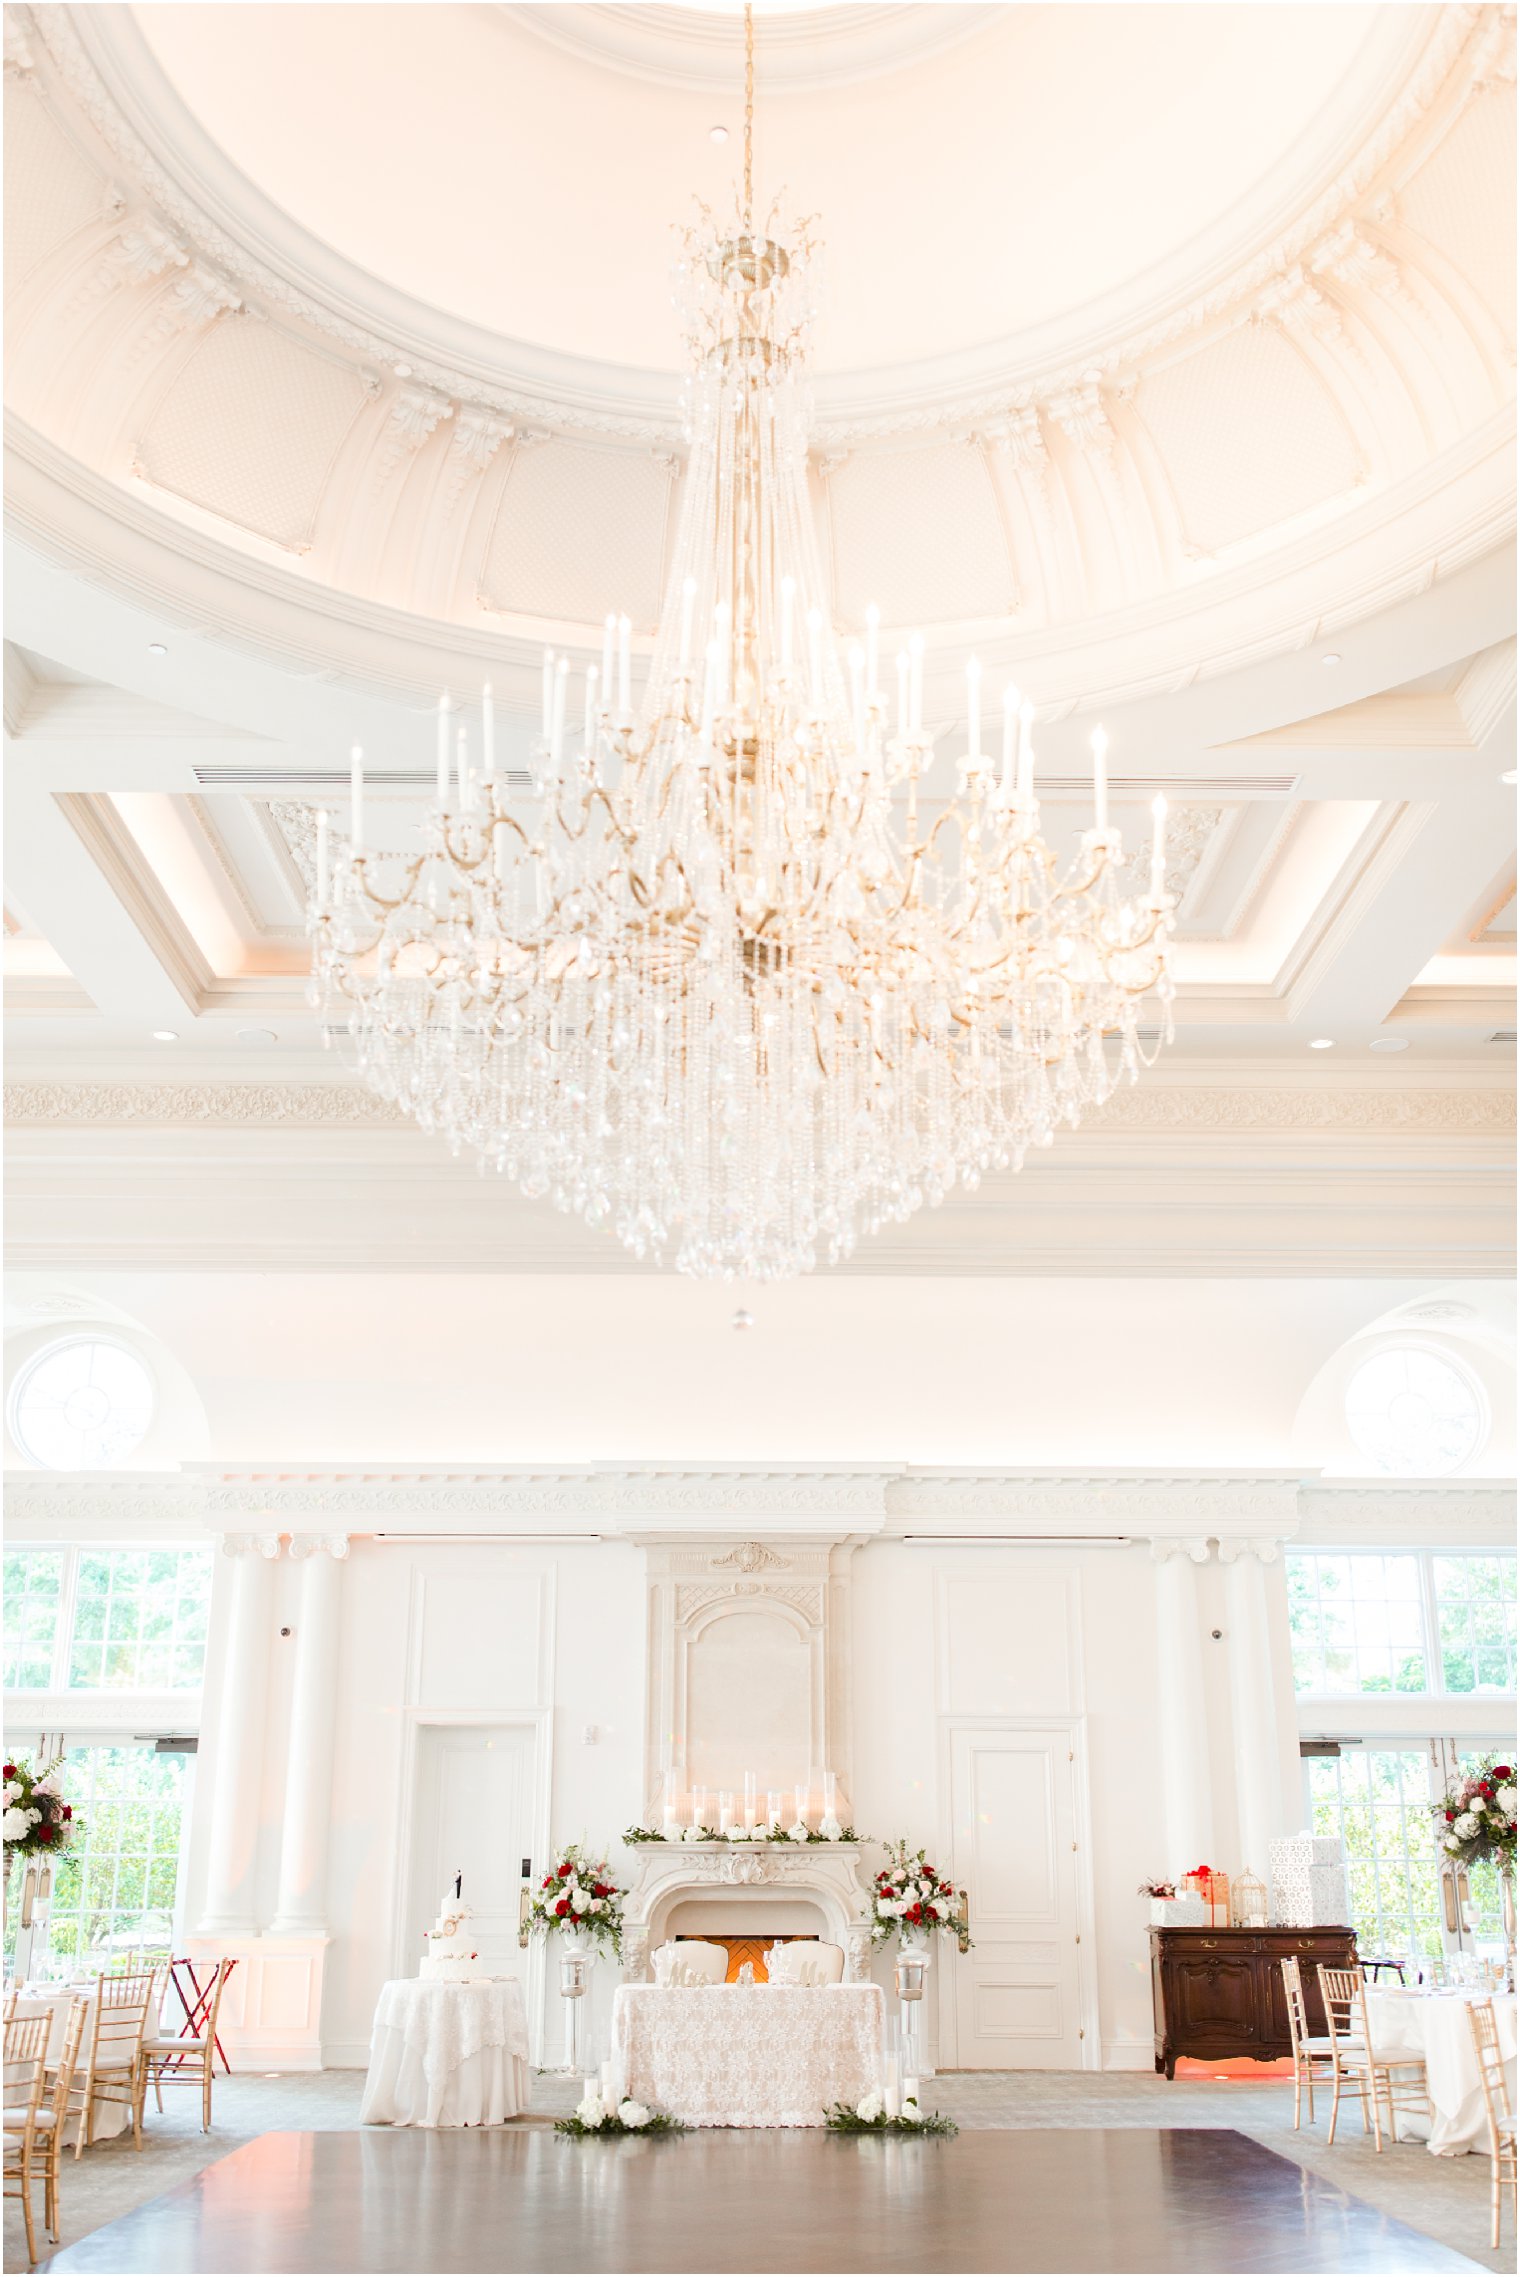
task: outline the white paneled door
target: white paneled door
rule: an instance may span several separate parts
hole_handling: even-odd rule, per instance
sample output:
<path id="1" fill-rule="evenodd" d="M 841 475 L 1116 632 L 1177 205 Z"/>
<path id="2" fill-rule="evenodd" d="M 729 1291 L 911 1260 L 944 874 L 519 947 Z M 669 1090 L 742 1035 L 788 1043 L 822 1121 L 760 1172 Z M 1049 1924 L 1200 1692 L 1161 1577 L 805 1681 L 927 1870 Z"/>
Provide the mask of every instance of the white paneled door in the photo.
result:
<path id="1" fill-rule="evenodd" d="M 1082 2014 L 1076 1747 L 1071 1727 L 1033 1728 L 985 1722 L 950 1726 L 954 1880 L 968 1891 L 973 1948 L 963 1957 L 942 1946 L 942 1965 L 953 1973 L 958 2068 L 967 2069 L 1076 2069 L 1087 2060 Z"/>
<path id="2" fill-rule="evenodd" d="M 433 1924 L 444 1890 L 452 1890 L 455 1872 L 463 1873 L 463 1898 L 473 1909 L 472 1933 L 477 1937 L 483 1974 L 525 1976 L 528 1956 L 517 1944 L 522 1860 L 533 1852 L 535 1735 L 529 1726 L 422 1724 L 417 1728 L 413 1786 L 412 1870 L 404 1973 L 413 1974 L 426 1949 L 423 1932 Z M 534 1857 L 534 1872 L 541 1875 L 544 1864 Z"/>

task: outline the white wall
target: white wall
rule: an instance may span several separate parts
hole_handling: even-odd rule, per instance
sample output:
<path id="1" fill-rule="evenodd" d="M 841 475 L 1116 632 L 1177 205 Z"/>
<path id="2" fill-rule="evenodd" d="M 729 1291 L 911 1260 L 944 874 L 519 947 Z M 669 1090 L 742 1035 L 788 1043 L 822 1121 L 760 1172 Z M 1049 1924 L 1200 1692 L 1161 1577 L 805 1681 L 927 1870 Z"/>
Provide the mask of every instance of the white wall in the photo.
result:
<path id="1" fill-rule="evenodd" d="M 1419 1282 L 831 1277 L 743 1292 L 663 1276 L 184 1274 L 96 1274 L 89 1283 L 187 1364 L 207 1413 L 210 1460 L 245 1463 L 482 1464 L 754 1461 L 1225 1468 L 1298 1464 L 1295 1421 L 1309 1384 L 1347 1339 L 1395 1305 L 1434 1293 Z M 1474 1475 L 1506 1476 L 1512 1445 L 1512 1397 L 1490 1447 L 1473 1466 Z M 741 1294 L 757 1325 L 743 1334 L 728 1325 Z"/>

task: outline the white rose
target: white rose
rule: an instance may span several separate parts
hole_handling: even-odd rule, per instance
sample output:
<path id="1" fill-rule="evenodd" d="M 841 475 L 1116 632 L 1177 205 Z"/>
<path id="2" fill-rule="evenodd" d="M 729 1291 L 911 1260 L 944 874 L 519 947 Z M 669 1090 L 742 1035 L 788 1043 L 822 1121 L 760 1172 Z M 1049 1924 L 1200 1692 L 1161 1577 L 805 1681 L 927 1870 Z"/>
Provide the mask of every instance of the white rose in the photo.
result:
<path id="1" fill-rule="evenodd" d="M 873 2123 L 884 2111 L 884 2103 L 881 2094 L 873 2089 L 856 2105 L 856 2117 L 867 2123 Z"/>
<path id="2" fill-rule="evenodd" d="M 590 1901 L 586 1892 L 578 1887 L 574 1887 L 569 1894 L 569 1901 L 573 1912 L 578 1914 L 585 1912 Z"/>
<path id="3" fill-rule="evenodd" d="M 936 1899 L 930 1902 L 929 1910 L 938 1918 L 942 1920 L 948 1917 L 949 1908 L 945 1901 Z"/>
<path id="4" fill-rule="evenodd" d="M 586 2127 L 595 2127 L 601 2124 L 607 2115 L 606 2107 L 598 2096 L 588 2095 L 576 2106 L 575 2115 Z"/>
<path id="5" fill-rule="evenodd" d="M 588 1910 L 594 1914 L 601 1913 L 606 1910 L 606 1900 L 593 1897 L 589 1902 Z"/>
<path id="6" fill-rule="evenodd" d="M 1453 1831 L 1461 1839 L 1471 1839 L 1479 1830 L 1479 1821 L 1472 1811 L 1465 1811 L 1460 1814 L 1455 1823 Z"/>
<path id="7" fill-rule="evenodd" d="M 3 1794 L 3 1803 L 7 1807 L 19 1800 L 23 1791 L 20 1781 L 9 1781 L 4 1783 Z"/>
<path id="8" fill-rule="evenodd" d="M 728 1829 L 727 1839 L 732 1842 L 743 1841 L 749 1839 L 749 1831 L 741 1825 L 733 1825 Z"/>
<path id="9" fill-rule="evenodd" d="M 651 2115 L 648 2109 L 632 2099 L 625 2099 L 618 2108 L 617 2116 L 625 2127 L 632 2129 L 640 2129 L 648 2125 Z"/>
<path id="10" fill-rule="evenodd" d="M 799 1821 L 789 1829 L 789 1839 L 796 1843 L 805 1843 L 808 1839 L 808 1830 L 805 1823 Z"/>
<path id="11" fill-rule="evenodd" d="M 667 1842 L 678 1842 L 682 1840 L 682 1830 L 673 1823 L 664 1827 L 662 1837 Z"/>
<path id="12" fill-rule="evenodd" d="M 1517 1800 L 1517 1789 L 1512 1783 L 1498 1788 L 1496 1796 L 1496 1802 L 1507 1818 L 1512 1819 L 1516 1816 Z"/>
<path id="13" fill-rule="evenodd" d="M 685 1831 L 683 1839 L 689 1842 L 695 1842 L 703 1839 L 703 1831 L 699 1828 L 693 1827 Z"/>
<path id="14" fill-rule="evenodd" d="M 0 1827 L 0 1836 L 7 1845 L 25 1837 L 30 1822 L 28 1813 L 18 1808 L 8 1807 L 4 1812 Z"/>

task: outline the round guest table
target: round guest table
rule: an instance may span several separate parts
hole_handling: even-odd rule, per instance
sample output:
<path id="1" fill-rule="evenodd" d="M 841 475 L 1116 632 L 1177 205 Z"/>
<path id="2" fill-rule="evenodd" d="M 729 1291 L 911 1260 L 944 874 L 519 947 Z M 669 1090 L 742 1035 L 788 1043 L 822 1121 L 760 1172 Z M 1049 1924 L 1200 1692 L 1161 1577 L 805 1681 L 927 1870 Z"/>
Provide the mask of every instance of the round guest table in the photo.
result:
<path id="1" fill-rule="evenodd" d="M 389 1981 L 381 1989 L 373 2027 L 370 2061 L 360 2115 L 361 2123 L 436 2128 L 496 2125 L 526 2109 L 529 2100 L 528 2039 L 522 1991 L 515 1977 L 454 1983 L 418 1979 Z"/>
<path id="2" fill-rule="evenodd" d="M 1468 2015 L 1469 1999 L 1459 1992 L 1423 1995 L 1370 1986 L 1365 1996 L 1374 2047 L 1424 2056 L 1431 2113 L 1400 2112 L 1395 2115 L 1398 2139 L 1428 2142 L 1429 2151 L 1438 2155 L 1461 2155 L 1471 2151 L 1488 2152 L 1488 2136 L 1480 2073 Z M 1502 1993 L 1492 1996 L 1511 2109 L 1514 2103 L 1516 2052 L 1516 1996 Z"/>

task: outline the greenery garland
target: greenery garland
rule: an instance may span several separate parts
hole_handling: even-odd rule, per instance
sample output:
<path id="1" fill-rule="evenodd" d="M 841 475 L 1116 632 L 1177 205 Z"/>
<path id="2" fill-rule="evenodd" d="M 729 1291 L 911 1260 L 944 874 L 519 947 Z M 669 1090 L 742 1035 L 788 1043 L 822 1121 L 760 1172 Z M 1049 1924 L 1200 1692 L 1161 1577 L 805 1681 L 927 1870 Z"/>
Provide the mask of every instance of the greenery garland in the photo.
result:
<path id="1" fill-rule="evenodd" d="M 625 2122 L 619 2111 L 610 2111 L 595 2123 L 587 2123 L 577 2114 L 555 2121 L 555 2134 L 575 2139 L 681 2134 L 690 2131 L 688 2125 L 670 2114 L 661 2112 L 646 2113 L 638 2123 Z"/>
<path id="2" fill-rule="evenodd" d="M 739 1831 L 726 1835 L 716 1828 L 705 1826 L 692 1835 L 683 1828 L 669 1844 L 673 1849 L 686 1842 L 709 1842 L 739 1845 L 745 1842 L 763 1842 L 804 1847 L 788 1831 L 780 1827 L 758 1830 L 752 1835 Z M 666 1844 L 667 1838 L 662 1831 L 635 1826 L 626 1829 L 621 1839 L 625 1845 L 632 1847 L 651 1844 Z M 863 1842 L 853 1827 L 843 1827 L 838 1837 L 829 1837 L 810 1829 L 806 1838 L 808 1846 Z"/>
<path id="3" fill-rule="evenodd" d="M 839 2102 L 825 2110 L 826 2130 L 847 2134 L 903 2134 L 917 2137 L 930 2136 L 945 2137 L 957 2135 L 959 2130 L 955 2122 L 945 2114 L 887 2116 L 884 2107 L 876 2109 L 871 2117 L 861 2115 L 866 2105 L 880 2102 L 878 2097 L 868 2097 L 858 2107 Z"/>

